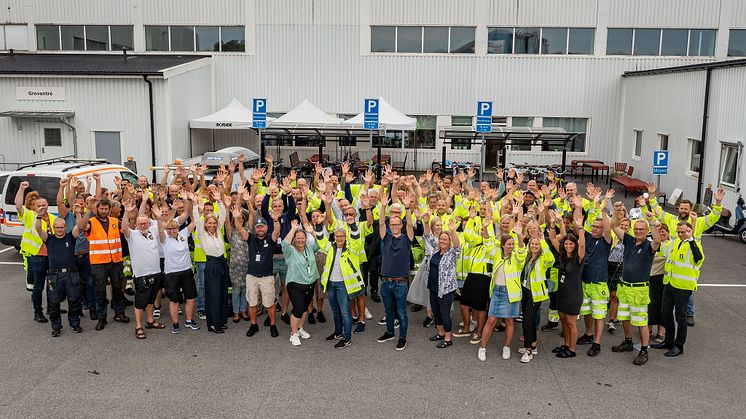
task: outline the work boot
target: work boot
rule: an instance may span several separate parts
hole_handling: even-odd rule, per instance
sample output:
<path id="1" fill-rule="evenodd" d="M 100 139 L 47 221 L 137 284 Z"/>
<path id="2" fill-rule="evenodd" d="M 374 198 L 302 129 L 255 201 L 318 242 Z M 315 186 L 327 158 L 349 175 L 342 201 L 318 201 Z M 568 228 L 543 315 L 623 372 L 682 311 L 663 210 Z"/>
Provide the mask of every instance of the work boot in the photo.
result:
<path id="1" fill-rule="evenodd" d="M 48 321 L 48 320 L 44 315 L 43 313 L 36 313 L 34 316 L 34 321 L 40 323 L 47 323 Z"/>
<path id="2" fill-rule="evenodd" d="M 635 365 L 644 365 L 648 360 L 648 352 L 646 351 L 640 351 L 633 361 L 634 366 Z"/>
<path id="3" fill-rule="evenodd" d="M 623 342 L 620 344 L 612 347 L 612 352 L 628 352 L 633 351 L 634 347 L 633 348 L 633 343 L 631 339 L 627 339 L 625 338 Z"/>
<path id="4" fill-rule="evenodd" d="M 691 316 L 687 316 L 686 318 L 686 322 L 688 327 L 693 327 L 695 324 L 694 317 L 693 315 Z"/>
<path id="5" fill-rule="evenodd" d="M 99 318 L 95 327 L 96 332 L 97 331 L 100 331 L 104 329 L 107 323 L 107 321 L 103 318 Z"/>

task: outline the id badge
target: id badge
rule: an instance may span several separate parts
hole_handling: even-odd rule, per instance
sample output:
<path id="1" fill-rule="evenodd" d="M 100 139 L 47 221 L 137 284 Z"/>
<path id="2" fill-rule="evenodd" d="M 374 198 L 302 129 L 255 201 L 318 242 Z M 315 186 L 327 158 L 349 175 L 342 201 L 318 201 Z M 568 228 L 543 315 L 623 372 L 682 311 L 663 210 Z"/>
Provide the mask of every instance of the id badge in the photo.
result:
<path id="1" fill-rule="evenodd" d="M 310 266 L 307 266 L 307 274 L 309 275 L 311 274 L 311 270 Z"/>
<path id="2" fill-rule="evenodd" d="M 258 253 L 255 257 L 255 262 L 260 262 L 261 260 L 261 255 L 259 254 Z"/>
<path id="3" fill-rule="evenodd" d="M 559 281 L 559 283 L 563 284 L 565 280 L 565 275 L 561 275 Z"/>

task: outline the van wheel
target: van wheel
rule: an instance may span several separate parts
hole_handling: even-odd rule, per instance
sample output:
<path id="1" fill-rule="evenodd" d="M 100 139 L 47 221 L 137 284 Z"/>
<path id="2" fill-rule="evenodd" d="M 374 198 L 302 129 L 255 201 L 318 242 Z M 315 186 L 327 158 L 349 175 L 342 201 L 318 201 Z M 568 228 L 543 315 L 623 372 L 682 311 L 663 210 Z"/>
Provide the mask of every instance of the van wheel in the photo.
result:
<path id="1" fill-rule="evenodd" d="M 739 237 L 741 242 L 745 244 L 746 244 L 746 229 L 742 229 L 740 232 Z"/>

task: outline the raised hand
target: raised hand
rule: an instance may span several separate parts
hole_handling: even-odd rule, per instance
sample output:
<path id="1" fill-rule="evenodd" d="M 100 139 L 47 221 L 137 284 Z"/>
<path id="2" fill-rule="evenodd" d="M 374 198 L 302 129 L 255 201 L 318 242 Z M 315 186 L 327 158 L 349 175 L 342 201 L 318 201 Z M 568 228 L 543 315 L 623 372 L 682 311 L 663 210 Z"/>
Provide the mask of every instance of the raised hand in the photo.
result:
<path id="1" fill-rule="evenodd" d="M 381 204 L 384 209 L 388 206 L 390 202 L 390 198 L 388 194 L 383 194 L 385 195 L 381 196 L 380 201 Z M 383 217 L 383 214 L 382 215 Z"/>
<path id="2" fill-rule="evenodd" d="M 166 174 L 170 172 L 171 170 L 171 168 L 169 164 L 165 164 L 164 167 L 164 171 Z"/>
<path id="3" fill-rule="evenodd" d="M 695 229 L 698 216 L 696 212 L 695 211 L 691 211 L 690 214 L 691 220 L 690 225 L 691 223 L 693 229 L 694 227 Z"/>
<path id="4" fill-rule="evenodd" d="M 723 188 L 718 188 L 714 195 L 713 195 L 715 199 L 717 205 L 720 205 L 725 196 L 725 192 Z"/>
<path id="5" fill-rule="evenodd" d="M 367 194 L 361 196 L 361 200 L 362 208 L 364 209 L 368 209 L 370 206 L 370 199 L 368 195 Z"/>
<path id="6" fill-rule="evenodd" d="M 295 230 L 299 227 L 299 223 L 297 219 L 293 219 L 291 223 L 291 226 L 293 230 Z M 274 217 L 273 218 L 274 220 Z"/>
<path id="7" fill-rule="evenodd" d="M 275 222 L 279 221 L 281 214 L 279 211 L 273 211 L 270 215 L 270 216 L 274 223 Z M 297 226 L 297 220 L 294 220 L 294 222 Z"/>
<path id="8" fill-rule="evenodd" d="M 656 193 L 657 189 L 657 188 L 655 184 L 656 183 L 650 182 L 646 184 L 649 195 L 654 197 Z"/>
<path id="9" fill-rule="evenodd" d="M 285 194 L 290 194 L 292 188 L 291 187 L 291 182 L 289 177 L 285 177 L 282 182 L 282 189 Z"/>
<path id="10" fill-rule="evenodd" d="M 271 154 L 267 154 L 265 158 L 265 161 L 271 166 L 273 163 L 273 158 Z"/>
<path id="11" fill-rule="evenodd" d="M 240 153 L 238 159 L 240 163 L 244 163 L 246 158 L 245 155 L 241 154 Z"/>
<path id="12" fill-rule="evenodd" d="M 297 172 L 295 170 L 291 170 L 288 177 L 291 181 L 293 181 L 297 180 Z"/>
<path id="13" fill-rule="evenodd" d="M 449 221 L 448 225 L 449 231 L 455 231 L 456 229 L 456 220 L 453 218 L 452 217 Z"/>
<path id="14" fill-rule="evenodd" d="M 643 207 L 647 205 L 647 202 L 643 195 L 641 195 L 636 198 L 636 201 L 639 207 Z"/>
<path id="15" fill-rule="evenodd" d="M 22 181 L 19 186 L 19 189 L 24 190 L 26 190 L 29 186 L 29 182 L 27 181 Z"/>
<path id="16" fill-rule="evenodd" d="M 154 216 L 155 219 L 157 219 L 161 218 L 163 214 L 161 209 L 158 205 L 154 205 L 151 207 L 151 211 Z"/>
<path id="17" fill-rule="evenodd" d="M 504 169 L 502 168 L 498 168 L 497 171 L 497 175 L 496 173 L 497 178 L 501 180 L 504 179 Z"/>
<path id="18" fill-rule="evenodd" d="M 605 195 L 605 197 L 608 201 L 609 200 L 613 198 L 615 194 L 615 190 L 611 188 L 609 189 L 608 189 Z"/>

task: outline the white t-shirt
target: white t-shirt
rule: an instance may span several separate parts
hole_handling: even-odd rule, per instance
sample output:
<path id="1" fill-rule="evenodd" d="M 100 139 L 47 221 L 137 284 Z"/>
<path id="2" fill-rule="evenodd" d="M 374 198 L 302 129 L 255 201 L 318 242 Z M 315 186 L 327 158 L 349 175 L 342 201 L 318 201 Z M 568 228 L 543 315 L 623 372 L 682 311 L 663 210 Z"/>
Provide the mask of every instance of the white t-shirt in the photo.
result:
<path id="1" fill-rule="evenodd" d="M 129 247 L 133 276 L 140 277 L 161 273 L 160 266 L 158 228 L 151 226 L 146 236 L 136 229 L 131 229 L 127 239 Z"/>
<path id="2" fill-rule="evenodd" d="M 332 282 L 343 282 L 343 276 L 341 270 L 340 262 L 341 257 L 342 249 L 336 249 L 334 260 L 333 262 L 329 279 Z M 334 252 L 334 249 L 330 249 L 330 251 Z"/>
<path id="3" fill-rule="evenodd" d="M 166 240 L 161 245 L 164 255 L 164 273 L 168 273 L 179 272 L 191 269 L 191 262 L 188 245 L 188 239 L 189 235 L 187 227 L 181 230 L 180 230 L 176 239 L 166 236 Z"/>

